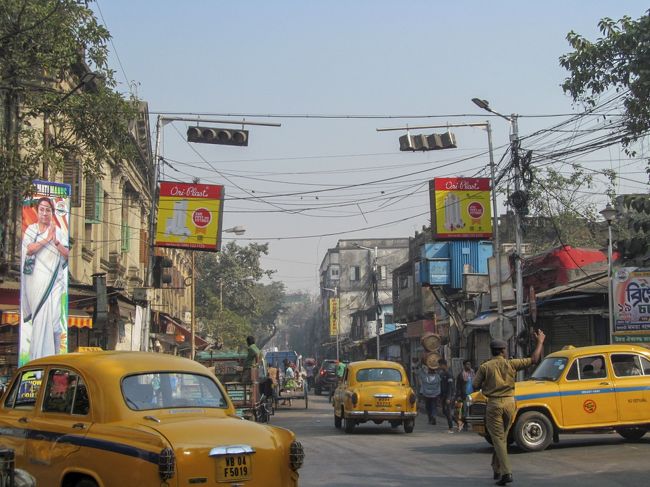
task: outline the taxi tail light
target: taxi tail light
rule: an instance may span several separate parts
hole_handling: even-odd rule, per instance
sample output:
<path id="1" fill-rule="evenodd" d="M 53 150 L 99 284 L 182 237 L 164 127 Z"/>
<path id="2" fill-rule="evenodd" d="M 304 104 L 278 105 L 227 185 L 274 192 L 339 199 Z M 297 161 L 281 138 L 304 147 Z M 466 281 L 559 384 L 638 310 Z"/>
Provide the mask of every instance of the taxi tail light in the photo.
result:
<path id="1" fill-rule="evenodd" d="M 358 402 L 359 398 L 358 399 L 358 395 L 356 392 L 351 395 L 351 401 L 354 407 L 355 406 L 356 406 Z"/>
<path id="2" fill-rule="evenodd" d="M 302 467 L 304 460 L 304 452 L 302 444 L 298 441 L 293 441 L 290 446 L 289 455 L 289 460 L 290 466 L 292 470 L 296 471 Z"/>
<path id="3" fill-rule="evenodd" d="M 414 393 L 410 393 L 409 398 L 409 402 L 411 405 L 415 404 L 416 400 L 416 397 Z"/>
<path id="4" fill-rule="evenodd" d="M 322 369 L 320 371 L 320 375 L 323 376 L 327 375 L 326 374 L 326 370 Z"/>
<path id="5" fill-rule="evenodd" d="M 170 448 L 164 448 L 159 455 L 159 475 L 161 480 L 165 481 L 170 479 L 174 476 L 175 472 L 175 456 L 173 450 Z"/>

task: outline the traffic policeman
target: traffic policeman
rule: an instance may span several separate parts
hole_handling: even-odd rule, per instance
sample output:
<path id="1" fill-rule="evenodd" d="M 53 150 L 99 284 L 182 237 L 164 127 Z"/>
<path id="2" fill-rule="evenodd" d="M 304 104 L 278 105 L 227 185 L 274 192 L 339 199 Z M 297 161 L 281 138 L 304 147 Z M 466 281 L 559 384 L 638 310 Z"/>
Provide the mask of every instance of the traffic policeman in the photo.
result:
<path id="1" fill-rule="evenodd" d="M 540 330 L 533 334 L 536 340 L 536 348 L 530 358 L 512 359 L 506 359 L 507 342 L 500 340 L 493 340 L 490 344 L 492 359 L 482 364 L 479 368 L 473 381 L 473 386 L 475 390 L 481 389 L 487 399 L 486 418 L 486 426 L 491 438 L 494 449 L 492 460 L 492 466 L 496 485 L 505 485 L 513 481 L 512 473 L 507 451 L 507 437 L 515 415 L 516 410 L 514 394 L 516 372 L 539 362 L 542 355 L 545 336 L 544 332 Z"/>

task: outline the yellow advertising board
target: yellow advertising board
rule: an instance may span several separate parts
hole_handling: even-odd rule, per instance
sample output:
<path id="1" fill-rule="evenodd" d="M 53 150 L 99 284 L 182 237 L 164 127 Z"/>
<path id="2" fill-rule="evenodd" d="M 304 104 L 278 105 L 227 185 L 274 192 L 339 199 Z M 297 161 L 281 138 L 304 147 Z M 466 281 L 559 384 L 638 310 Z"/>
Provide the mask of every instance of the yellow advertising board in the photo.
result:
<path id="1" fill-rule="evenodd" d="M 224 187 L 219 185 L 193 184 L 161 181 L 155 240 L 155 246 L 180 248 L 210 251 L 219 251 L 221 244 L 221 231 L 224 193 Z"/>
<path id="2" fill-rule="evenodd" d="M 434 178 L 430 183 L 431 216 L 433 224 L 434 238 L 439 239 L 470 239 L 475 238 L 488 239 L 492 237 L 490 178 Z"/>
<path id="3" fill-rule="evenodd" d="M 338 335 L 339 331 L 339 298 L 329 298 L 329 308 L 330 330 L 330 336 L 334 336 Z"/>

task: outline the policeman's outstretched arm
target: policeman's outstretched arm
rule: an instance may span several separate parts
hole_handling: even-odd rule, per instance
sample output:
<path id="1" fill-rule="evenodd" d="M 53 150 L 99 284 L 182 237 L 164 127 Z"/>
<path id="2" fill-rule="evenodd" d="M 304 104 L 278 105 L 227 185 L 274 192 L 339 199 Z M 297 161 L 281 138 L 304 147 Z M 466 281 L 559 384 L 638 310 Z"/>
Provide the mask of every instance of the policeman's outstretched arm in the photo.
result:
<path id="1" fill-rule="evenodd" d="M 537 364 L 540 360 L 543 352 L 543 345 L 545 338 L 544 332 L 541 329 L 536 332 L 532 333 L 536 340 L 536 347 L 531 357 L 533 364 Z"/>

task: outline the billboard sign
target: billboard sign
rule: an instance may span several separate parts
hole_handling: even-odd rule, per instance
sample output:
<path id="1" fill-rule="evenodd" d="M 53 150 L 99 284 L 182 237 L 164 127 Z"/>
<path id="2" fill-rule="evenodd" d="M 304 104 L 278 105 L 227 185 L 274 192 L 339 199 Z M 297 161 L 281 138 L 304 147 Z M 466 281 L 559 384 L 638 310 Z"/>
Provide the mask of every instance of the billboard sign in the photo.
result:
<path id="1" fill-rule="evenodd" d="M 161 181 L 157 213 L 157 220 L 155 240 L 155 246 L 210 251 L 219 251 L 221 244 L 222 216 L 223 209 L 224 189 L 223 185 L 193 184 Z"/>
<path id="2" fill-rule="evenodd" d="M 20 300 L 21 318 L 19 356 L 19 367 L 35 358 L 67 352 L 68 298 L 69 217 L 71 189 L 70 185 L 44 181 L 34 181 L 36 191 L 33 196 L 23 201 L 22 219 L 21 283 Z"/>
<path id="3" fill-rule="evenodd" d="M 430 200 L 432 227 L 435 239 L 470 239 L 474 238 L 487 239 L 492 238 L 492 227 L 490 189 L 490 178 L 458 178 L 436 178 L 430 181 Z"/>
<path id="4" fill-rule="evenodd" d="M 650 268 L 626 267 L 616 268 L 613 274 L 614 318 L 614 342 L 637 343 L 650 343 Z"/>
<path id="5" fill-rule="evenodd" d="M 330 332 L 330 336 L 334 336 L 338 335 L 339 331 L 339 298 L 329 298 L 329 314 Z"/>

